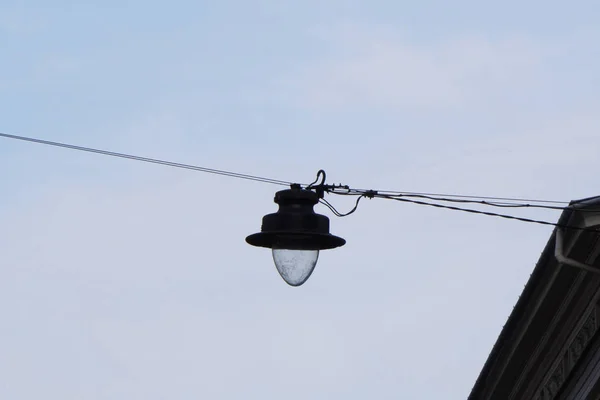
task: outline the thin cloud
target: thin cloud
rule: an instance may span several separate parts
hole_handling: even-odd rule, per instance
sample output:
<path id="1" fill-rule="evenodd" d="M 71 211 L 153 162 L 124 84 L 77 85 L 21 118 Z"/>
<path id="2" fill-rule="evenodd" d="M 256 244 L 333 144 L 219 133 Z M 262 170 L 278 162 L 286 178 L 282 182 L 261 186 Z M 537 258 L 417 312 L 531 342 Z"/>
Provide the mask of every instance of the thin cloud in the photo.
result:
<path id="1" fill-rule="evenodd" d="M 319 34 L 329 53 L 324 57 L 302 65 L 279 82 L 279 88 L 286 97 L 301 105 L 309 107 L 336 109 L 356 106 L 382 108 L 408 107 L 429 108 L 455 108 L 472 104 L 482 97 L 495 92 L 502 92 L 507 86 L 514 87 L 529 85 L 535 81 L 536 72 L 544 58 L 544 50 L 522 37 L 512 37 L 493 39 L 478 36 L 466 37 L 456 37 L 432 43 L 411 43 L 396 32 L 376 27 L 371 30 L 362 28 L 351 29 L 347 28 L 340 30 L 329 30 Z"/>

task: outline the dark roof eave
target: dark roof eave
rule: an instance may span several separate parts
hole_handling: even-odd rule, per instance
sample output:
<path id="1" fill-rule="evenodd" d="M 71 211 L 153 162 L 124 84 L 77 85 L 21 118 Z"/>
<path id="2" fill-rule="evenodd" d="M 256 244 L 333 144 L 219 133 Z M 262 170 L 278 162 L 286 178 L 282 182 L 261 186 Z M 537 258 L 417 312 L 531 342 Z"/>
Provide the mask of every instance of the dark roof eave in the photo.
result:
<path id="1" fill-rule="evenodd" d="M 524 289 L 493 347 L 469 395 L 468 400 L 481 400 L 481 396 L 490 373 L 501 351 L 516 328 L 523 315 L 539 281 L 549 260 L 554 258 L 556 228 L 548 241 Z M 587 207 L 594 206 L 600 206 L 600 196 L 573 201 L 569 204 Z M 567 225 L 573 213 L 573 210 L 565 209 L 558 220 L 558 224 Z"/>

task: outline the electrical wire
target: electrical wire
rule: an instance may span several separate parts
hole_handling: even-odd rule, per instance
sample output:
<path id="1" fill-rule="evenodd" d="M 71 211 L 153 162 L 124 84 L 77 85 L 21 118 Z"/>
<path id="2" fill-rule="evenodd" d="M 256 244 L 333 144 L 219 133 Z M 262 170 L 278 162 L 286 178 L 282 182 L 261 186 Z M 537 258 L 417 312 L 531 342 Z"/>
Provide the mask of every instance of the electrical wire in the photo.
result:
<path id="1" fill-rule="evenodd" d="M 122 153 L 109 151 L 57 142 L 22 136 L 8 134 L 0 132 L 0 137 L 24 141 L 34 143 L 93 153 L 109 156 L 156 164 L 202 172 L 241 179 L 286 186 L 290 186 L 293 182 L 290 182 L 251 175 L 228 171 L 215 169 L 157 159 L 138 156 Z"/>
<path id="2" fill-rule="evenodd" d="M 348 216 L 356 211 L 360 202 L 363 197 L 388 199 L 420 205 L 491 216 L 570 229 L 590 230 L 586 228 L 572 227 L 546 221 L 539 220 L 452 206 L 412 199 L 419 198 L 433 201 L 478 204 L 486 206 L 509 208 L 538 208 L 556 210 L 579 209 L 571 206 L 566 207 L 554 206 L 549 204 L 570 204 L 564 201 L 501 197 L 414 192 L 388 191 L 378 191 L 359 189 L 350 189 L 350 187 L 325 185 L 325 172 L 320 169 L 316 181 L 305 187 L 305 190 L 314 190 L 321 193 L 325 192 L 342 195 L 358 196 L 355 205 L 349 212 L 341 213 L 330 203 L 324 199 L 320 199 L 320 203 L 326 206 L 338 217 Z M 235 178 L 286 186 L 291 186 L 292 182 L 279 180 L 246 174 L 156 159 L 57 142 L 10 134 L 0 132 L 0 137 L 80 151 L 150 163 L 191 170 Z M 579 211 L 598 211 L 582 209 Z M 316 185 L 320 177 L 321 183 Z"/>
<path id="3" fill-rule="evenodd" d="M 341 217 L 341 215 L 335 207 L 325 200 L 324 199 L 320 199 L 319 202 L 320 203 L 326 206 L 335 216 L 340 217 Z"/>
<path id="4" fill-rule="evenodd" d="M 600 230 L 572 226 L 546 221 L 520 217 L 504 214 L 483 211 L 439 204 L 397 197 L 381 195 L 377 195 L 376 197 L 415 204 L 428 206 L 476 214 L 497 217 L 531 223 L 553 226 L 561 228 L 587 231 L 600 232 Z"/>
<path id="5" fill-rule="evenodd" d="M 335 216 L 340 217 L 344 217 L 354 213 L 357 209 L 360 201 L 363 197 L 368 197 L 365 195 L 359 195 L 354 206 L 350 211 L 345 213 L 341 213 L 330 203 L 326 200 L 324 199 L 320 199 L 319 202 L 327 207 L 333 212 Z"/>
<path id="6" fill-rule="evenodd" d="M 545 221 L 505 214 L 484 211 L 473 209 L 451 206 L 437 203 L 433 203 L 407 198 L 403 196 L 394 196 L 380 193 L 376 191 L 367 191 L 351 189 L 345 193 L 335 193 L 341 195 L 360 195 L 359 199 L 363 197 L 375 198 L 379 198 L 391 200 L 444 209 L 469 213 L 496 217 L 524 222 L 550 226 L 566 229 L 598 233 L 600 233 L 599 229 L 586 228 Z M 334 209 L 337 216 L 344 216 L 346 215 L 341 215 L 331 206 Z M 353 213 L 358 205 L 358 200 L 356 206 L 352 211 Z M 575 208 L 570 209 L 581 211 Z M 489 203 L 484 205 L 490 205 Z"/>
<path id="7" fill-rule="evenodd" d="M 412 198 L 418 198 L 436 201 L 469 204 L 477 204 L 487 206 L 503 208 L 532 208 L 554 210 L 564 211 L 569 209 L 578 210 L 584 212 L 598 212 L 600 209 L 589 209 L 579 208 L 575 206 L 566 206 L 568 207 L 545 205 L 541 204 L 519 203 L 505 201 L 503 202 L 492 202 L 484 200 L 476 200 L 462 199 L 438 197 L 423 195 L 415 195 L 417 194 L 409 195 L 405 194 L 391 195 L 383 193 L 383 195 L 395 197 Z M 358 193 L 368 193 L 370 191 L 354 190 Z M 330 192 L 335 194 L 335 189 Z M 377 193 L 382 194 L 378 191 L 371 191 Z"/>
<path id="8" fill-rule="evenodd" d="M 473 200 L 461 198 L 456 198 L 436 197 L 427 195 L 411 194 L 389 194 L 389 192 L 376 190 L 352 189 L 346 186 L 338 185 L 328 185 L 325 190 L 329 193 L 341 195 L 345 195 L 352 194 L 356 195 L 367 194 L 379 194 L 387 196 L 409 198 L 418 198 L 441 202 L 463 203 L 503 208 L 532 208 L 554 210 L 564 211 L 565 210 L 577 210 L 583 212 L 600 212 L 600 208 L 582 208 L 575 205 L 561 206 L 542 204 L 537 204 L 523 203 L 506 200 L 502 201 Z M 570 204 L 567 202 L 560 202 L 566 204 Z M 457 197 L 460 195 L 454 195 Z"/>
<path id="9" fill-rule="evenodd" d="M 464 199 L 473 199 L 486 200 L 515 202 L 526 203 L 556 204 L 569 204 L 569 202 L 567 201 L 534 199 L 522 198 L 500 197 L 468 195 L 435 193 L 419 192 L 399 191 L 377 190 L 378 193 L 389 195 L 418 196 L 431 196 Z M 364 189 L 354 189 L 360 191 L 369 191 Z"/>

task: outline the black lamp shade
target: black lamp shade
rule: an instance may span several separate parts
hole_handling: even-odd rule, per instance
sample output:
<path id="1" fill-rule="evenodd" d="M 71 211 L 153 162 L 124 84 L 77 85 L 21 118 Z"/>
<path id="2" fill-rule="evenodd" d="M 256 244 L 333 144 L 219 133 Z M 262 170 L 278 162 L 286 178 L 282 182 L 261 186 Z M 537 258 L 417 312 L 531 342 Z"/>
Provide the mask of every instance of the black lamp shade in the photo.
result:
<path id="1" fill-rule="evenodd" d="M 261 232 L 251 235 L 246 238 L 247 243 L 259 247 L 295 250 L 324 250 L 343 246 L 346 242 L 343 238 L 335 236 L 329 233 L 329 217 L 315 213 L 313 207 L 318 203 L 319 197 L 316 193 L 296 187 L 285 190 L 276 193 L 274 201 L 280 206 L 277 213 L 269 214 L 263 217 Z"/>

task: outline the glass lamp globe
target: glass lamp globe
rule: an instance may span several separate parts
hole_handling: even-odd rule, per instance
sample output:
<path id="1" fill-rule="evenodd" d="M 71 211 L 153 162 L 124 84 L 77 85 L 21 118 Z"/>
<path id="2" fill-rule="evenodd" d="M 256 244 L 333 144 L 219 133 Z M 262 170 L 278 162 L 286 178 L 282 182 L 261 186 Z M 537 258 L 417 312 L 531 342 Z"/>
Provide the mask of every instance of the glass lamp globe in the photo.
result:
<path id="1" fill-rule="evenodd" d="M 273 246 L 272 253 L 274 262 L 278 272 L 285 282 L 292 286 L 299 286 L 305 283 L 314 270 L 319 256 L 319 250 L 296 250 L 274 247 Z"/>

